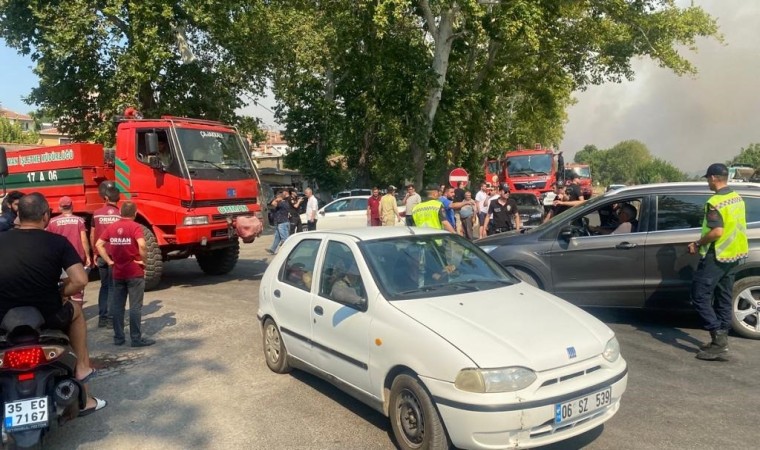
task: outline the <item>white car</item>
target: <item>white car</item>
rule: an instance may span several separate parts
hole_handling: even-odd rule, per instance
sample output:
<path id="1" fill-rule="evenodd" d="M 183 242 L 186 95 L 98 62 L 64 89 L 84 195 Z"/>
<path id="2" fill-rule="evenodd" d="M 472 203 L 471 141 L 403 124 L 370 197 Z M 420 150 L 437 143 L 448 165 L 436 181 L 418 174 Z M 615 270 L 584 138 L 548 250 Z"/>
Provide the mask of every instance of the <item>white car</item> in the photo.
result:
<path id="1" fill-rule="evenodd" d="M 627 384 L 627 366 L 612 330 L 583 310 L 518 280 L 472 243 L 456 235 L 430 229 L 398 227 L 364 228 L 344 231 L 300 233 L 290 237 L 271 262 L 260 283 L 258 318 L 262 326 L 264 356 L 269 369 L 282 374 L 294 367 L 316 374 L 389 417 L 394 436 L 401 449 L 488 448 L 524 448 L 558 442 L 601 425 L 617 412 Z"/>
<path id="2" fill-rule="evenodd" d="M 318 210 L 317 217 L 317 230 L 331 230 L 363 227 L 367 227 L 367 213 L 369 195 L 338 198 Z M 306 214 L 300 214 L 301 220 L 305 230 L 307 219 Z M 405 222 L 402 220 L 395 223 L 399 226 L 404 226 Z M 399 213 L 404 213 L 405 209 L 403 206 L 399 206 Z"/>

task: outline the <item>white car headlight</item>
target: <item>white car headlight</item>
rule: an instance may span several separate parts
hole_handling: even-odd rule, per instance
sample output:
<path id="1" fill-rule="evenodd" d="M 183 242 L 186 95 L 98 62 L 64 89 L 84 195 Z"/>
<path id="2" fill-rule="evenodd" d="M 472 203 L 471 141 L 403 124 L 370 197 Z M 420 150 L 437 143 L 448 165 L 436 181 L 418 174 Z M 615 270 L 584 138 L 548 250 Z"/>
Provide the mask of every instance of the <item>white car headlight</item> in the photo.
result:
<path id="1" fill-rule="evenodd" d="M 480 247 L 484 252 L 489 253 L 490 253 L 498 247 L 497 245 L 485 245 L 487 246 L 482 246 Z"/>
<path id="2" fill-rule="evenodd" d="M 602 354 L 604 358 L 610 362 L 615 362 L 619 358 L 620 354 L 620 346 L 618 340 L 614 337 L 609 340 Z"/>
<path id="3" fill-rule="evenodd" d="M 198 225 L 204 225 L 208 224 L 208 216 L 187 216 L 189 217 L 185 217 L 183 221 L 183 225 L 187 226 Z"/>
<path id="4" fill-rule="evenodd" d="M 532 384 L 537 378 L 535 372 L 529 369 L 522 367 L 506 367 L 508 368 L 490 369 L 464 369 L 460 371 L 455 380 L 455 385 L 458 389 L 469 392 L 482 393 L 488 393 L 511 392 L 520 390 L 525 388 Z"/>

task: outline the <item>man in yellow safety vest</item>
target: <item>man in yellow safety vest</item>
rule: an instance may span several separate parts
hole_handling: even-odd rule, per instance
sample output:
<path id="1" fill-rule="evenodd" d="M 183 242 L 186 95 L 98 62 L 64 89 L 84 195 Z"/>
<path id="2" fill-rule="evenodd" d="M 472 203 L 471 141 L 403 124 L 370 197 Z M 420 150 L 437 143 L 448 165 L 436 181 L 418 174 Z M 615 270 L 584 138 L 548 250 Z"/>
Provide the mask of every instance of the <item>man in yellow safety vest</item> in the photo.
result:
<path id="1" fill-rule="evenodd" d="M 728 186 L 728 170 L 725 164 L 716 163 L 709 166 L 704 176 L 707 180 L 709 187 L 715 194 L 709 198 L 705 206 L 705 212 L 700 239 L 687 245 L 690 254 L 700 253 L 701 259 L 692 280 L 691 300 L 711 336 L 711 342 L 700 347 L 697 358 L 704 360 L 724 360 L 728 350 L 728 334 L 732 321 L 732 293 L 735 273 L 733 269 L 748 255 L 748 241 L 746 233 L 745 204 L 741 197 Z"/>

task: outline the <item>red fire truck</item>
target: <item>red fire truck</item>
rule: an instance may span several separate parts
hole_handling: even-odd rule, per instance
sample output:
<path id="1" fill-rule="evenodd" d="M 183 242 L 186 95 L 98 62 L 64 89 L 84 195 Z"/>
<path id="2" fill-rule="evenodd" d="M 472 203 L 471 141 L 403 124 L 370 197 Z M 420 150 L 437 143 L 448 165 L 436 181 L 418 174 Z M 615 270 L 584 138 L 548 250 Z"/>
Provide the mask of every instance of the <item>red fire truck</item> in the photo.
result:
<path id="1" fill-rule="evenodd" d="M 588 164 L 566 163 L 565 166 L 565 179 L 569 179 L 571 173 L 576 173 L 579 177 L 581 190 L 585 199 L 591 198 L 593 194 L 592 179 L 590 166 Z"/>
<path id="2" fill-rule="evenodd" d="M 218 122 L 169 116 L 158 119 L 119 118 L 115 149 L 105 149 L 101 145 L 81 143 L 8 151 L 6 156 L 9 175 L 5 179 L 6 189 L 44 193 L 54 210 L 59 198 L 65 195 L 72 198 L 75 214 L 85 217 L 89 226 L 92 213 L 104 204 L 98 188 L 105 181 L 114 181 L 125 199 L 133 200 L 138 206 L 137 221 L 143 225 L 148 251 L 146 266 L 146 288 L 156 288 L 161 277 L 163 262 L 195 256 L 200 267 L 207 274 L 218 275 L 228 273 L 238 262 L 239 242 L 236 224 L 238 217 L 261 218 L 261 209 L 258 203 L 259 181 L 247 147 L 234 128 Z"/>
<path id="3" fill-rule="evenodd" d="M 520 148 L 506 153 L 503 159 L 486 161 L 485 168 L 485 181 L 496 185 L 500 183 L 508 183 L 511 192 L 533 192 L 538 198 L 543 193 L 551 191 L 558 177 L 557 162 L 557 154 L 551 149 L 544 148 L 538 143 L 534 149 L 524 149 Z"/>

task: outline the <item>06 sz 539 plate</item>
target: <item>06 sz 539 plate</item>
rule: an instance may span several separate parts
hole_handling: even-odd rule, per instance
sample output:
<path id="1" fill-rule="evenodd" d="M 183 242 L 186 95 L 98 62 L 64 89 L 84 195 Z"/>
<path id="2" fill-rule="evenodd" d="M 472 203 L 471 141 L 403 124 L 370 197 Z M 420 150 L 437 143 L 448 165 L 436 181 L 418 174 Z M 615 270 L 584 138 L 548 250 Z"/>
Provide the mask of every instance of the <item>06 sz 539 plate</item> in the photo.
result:
<path id="1" fill-rule="evenodd" d="M 577 398 L 567 402 L 555 404 L 555 424 L 571 421 L 591 413 L 596 410 L 605 407 L 611 403 L 611 386 L 602 390 L 583 397 Z"/>
<path id="2" fill-rule="evenodd" d="M 14 431 L 47 427 L 48 421 L 48 397 L 41 397 L 39 398 L 28 399 L 5 403 L 4 424 L 6 431 Z"/>

